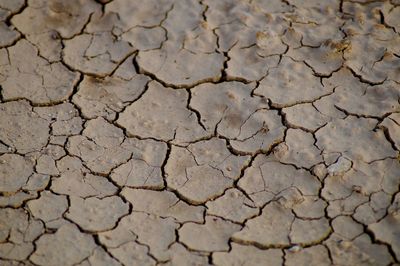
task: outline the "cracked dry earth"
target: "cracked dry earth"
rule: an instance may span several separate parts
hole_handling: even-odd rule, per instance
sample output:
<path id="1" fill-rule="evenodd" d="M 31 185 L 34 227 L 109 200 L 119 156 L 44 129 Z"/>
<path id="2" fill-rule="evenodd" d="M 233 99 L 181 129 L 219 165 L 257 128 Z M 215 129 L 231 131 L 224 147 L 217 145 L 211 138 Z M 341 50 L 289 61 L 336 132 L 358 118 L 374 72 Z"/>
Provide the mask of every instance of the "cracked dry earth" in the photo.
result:
<path id="1" fill-rule="evenodd" d="M 260 0 L 0 0 L 0 265 L 342 265 L 400 265 L 400 1 L 344 0 L 340 1 Z"/>

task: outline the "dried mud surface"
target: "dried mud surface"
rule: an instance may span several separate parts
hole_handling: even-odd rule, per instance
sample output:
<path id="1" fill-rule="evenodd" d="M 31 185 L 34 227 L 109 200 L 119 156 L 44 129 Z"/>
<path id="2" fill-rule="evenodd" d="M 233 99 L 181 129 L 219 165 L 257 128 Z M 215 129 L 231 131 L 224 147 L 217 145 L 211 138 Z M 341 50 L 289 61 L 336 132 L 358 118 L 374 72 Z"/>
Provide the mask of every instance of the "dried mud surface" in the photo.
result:
<path id="1" fill-rule="evenodd" d="M 341 265 L 400 265 L 400 1 L 348 0 L 217 0 L 0 0 L 0 265 Z"/>

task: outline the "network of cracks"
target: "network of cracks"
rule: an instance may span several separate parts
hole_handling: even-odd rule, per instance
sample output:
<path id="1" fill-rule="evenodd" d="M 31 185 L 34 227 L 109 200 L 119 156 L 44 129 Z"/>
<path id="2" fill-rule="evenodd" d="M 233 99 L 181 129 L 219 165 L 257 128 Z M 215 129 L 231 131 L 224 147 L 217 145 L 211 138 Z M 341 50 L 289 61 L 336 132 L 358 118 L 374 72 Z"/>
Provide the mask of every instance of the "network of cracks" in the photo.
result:
<path id="1" fill-rule="evenodd" d="M 346 0 L 339 1 L 263 0 L 0 0 L 0 265 L 360 265 L 399 265 L 400 252 L 400 1 Z"/>

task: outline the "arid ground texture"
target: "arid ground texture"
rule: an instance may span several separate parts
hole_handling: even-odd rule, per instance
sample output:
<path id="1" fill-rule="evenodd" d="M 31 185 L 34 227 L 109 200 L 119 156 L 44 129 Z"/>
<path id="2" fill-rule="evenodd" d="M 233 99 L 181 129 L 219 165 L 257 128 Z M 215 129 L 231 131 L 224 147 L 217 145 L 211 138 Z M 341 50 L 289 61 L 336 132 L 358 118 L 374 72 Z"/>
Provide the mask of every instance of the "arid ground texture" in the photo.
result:
<path id="1" fill-rule="evenodd" d="M 10 0 L 0 0 L 0 265 L 102 266 L 131 265 L 285 265 L 289 266 L 362 265 L 400 265 L 400 1 L 347 0 Z"/>

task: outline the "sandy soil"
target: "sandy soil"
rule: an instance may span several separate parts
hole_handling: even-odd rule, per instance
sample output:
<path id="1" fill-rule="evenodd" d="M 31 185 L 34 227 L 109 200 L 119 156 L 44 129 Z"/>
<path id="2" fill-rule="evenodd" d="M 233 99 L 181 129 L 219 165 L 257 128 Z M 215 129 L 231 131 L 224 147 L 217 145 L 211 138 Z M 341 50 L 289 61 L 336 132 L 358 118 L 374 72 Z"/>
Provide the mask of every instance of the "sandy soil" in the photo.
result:
<path id="1" fill-rule="evenodd" d="M 400 265 L 400 1 L 348 0 L 96 0 L 0 0 L 0 265 L 286 265 Z"/>

